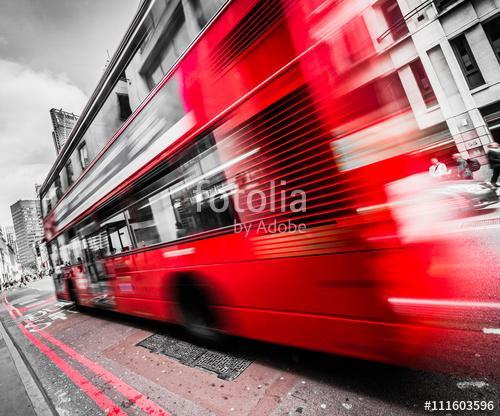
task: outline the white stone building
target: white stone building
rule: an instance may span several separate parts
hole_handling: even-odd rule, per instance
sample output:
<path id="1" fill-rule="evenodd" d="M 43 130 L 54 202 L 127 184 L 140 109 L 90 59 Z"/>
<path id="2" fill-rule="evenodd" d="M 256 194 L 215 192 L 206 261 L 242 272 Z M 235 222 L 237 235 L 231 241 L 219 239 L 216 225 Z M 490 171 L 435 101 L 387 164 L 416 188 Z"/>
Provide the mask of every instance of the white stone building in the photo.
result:
<path id="1" fill-rule="evenodd" d="M 8 242 L 3 233 L 0 233 L 0 283 L 2 284 L 8 282 L 15 281 L 19 279 L 19 272 L 20 268 L 16 261 L 16 256 L 14 250 Z"/>
<path id="2" fill-rule="evenodd" d="M 445 122 L 454 145 L 464 158 L 476 158 L 483 166 L 477 177 L 484 177 L 489 175 L 485 154 L 488 143 L 494 140 L 500 142 L 500 0 L 380 0 L 371 2 L 372 29 L 378 28 L 378 52 L 389 56 L 398 72 L 419 125 L 426 128 Z M 425 80 L 420 79 L 414 64 L 421 61 L 434 95 L 425 96 Z"/>

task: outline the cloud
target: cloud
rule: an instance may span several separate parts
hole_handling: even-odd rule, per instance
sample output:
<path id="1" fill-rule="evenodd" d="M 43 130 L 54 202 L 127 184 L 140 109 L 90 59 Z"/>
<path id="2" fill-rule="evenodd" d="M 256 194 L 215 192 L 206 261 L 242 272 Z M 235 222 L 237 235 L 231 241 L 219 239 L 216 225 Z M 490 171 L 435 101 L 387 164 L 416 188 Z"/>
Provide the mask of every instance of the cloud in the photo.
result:
<path id="1" fill-rule="evenodd" d="M 43 181 L 56 157 L 51 134 L 52 128 L 49 113 L 50 108 L 62 108 L 67 111 L 79 114 L 87 100 L 85 94 L 78 88 L 70 83 L 64 75 L 55 75 L 48 72 L 38 72 L 21 63 L 0 59 L 0 101 L 2 109 L 0 113 L 0 225 L 11 223 L 10 206 L 19 199 L 30 199 L 34 197 L 34 185 Z"/>
<path id="2" fill-rule="evenodd" d="M 6 46 L 8 45 L 8 41 L 6 37 L 2 35 L 0 35 L 0 47 L 2 46 Z"/>

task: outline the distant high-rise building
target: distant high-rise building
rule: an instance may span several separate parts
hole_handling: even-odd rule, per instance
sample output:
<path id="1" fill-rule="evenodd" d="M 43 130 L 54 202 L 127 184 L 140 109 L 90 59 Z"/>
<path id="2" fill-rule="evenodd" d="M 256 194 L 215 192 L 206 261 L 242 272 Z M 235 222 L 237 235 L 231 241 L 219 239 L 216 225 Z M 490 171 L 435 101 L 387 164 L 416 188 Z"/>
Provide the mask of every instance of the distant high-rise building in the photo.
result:
<path id="1" fill-rule="evenodd" d="M 72 130 L 78 119 L 78 116 L 72 113 L 67 112 L 60 109 L 54 109 L 54 108 L 50 110 L 50 114 L 53 126 L 53 130 L 52 134 L 55 148 L 58 155 L 59 153 L 66 142 Z"/>
<path id="2" fill-rule="evenodd" d="M 23 267 L 36 268 L 36 257 L 34 247 L 35 243 L 43 238 L 43 231 L 39 201 L 33 200 L 20 200 L 10 206 L 14 226 L 17 249 L 17 255 L 19 262 Z"/>

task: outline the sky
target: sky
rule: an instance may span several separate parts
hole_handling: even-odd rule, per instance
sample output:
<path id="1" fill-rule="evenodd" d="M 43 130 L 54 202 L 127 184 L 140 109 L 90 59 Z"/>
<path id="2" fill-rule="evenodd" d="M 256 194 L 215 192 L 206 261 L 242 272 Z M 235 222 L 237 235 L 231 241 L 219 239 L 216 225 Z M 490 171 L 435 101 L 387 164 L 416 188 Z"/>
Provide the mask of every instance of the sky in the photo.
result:
<path id="1" fill-rule="evenodd" d="M 79 114 L 103 73 L 108 55 L 112 56 L 138 7 L 139 0 L 0 0 L 0 225 L 12 224 L 10 205 L 21 199 L 33 199 L 35 195 L 34 185 L 43 181 L 56 157 L 51 133 L 52 127 L 49 112 L 50 108 L 59 108 Z"/>

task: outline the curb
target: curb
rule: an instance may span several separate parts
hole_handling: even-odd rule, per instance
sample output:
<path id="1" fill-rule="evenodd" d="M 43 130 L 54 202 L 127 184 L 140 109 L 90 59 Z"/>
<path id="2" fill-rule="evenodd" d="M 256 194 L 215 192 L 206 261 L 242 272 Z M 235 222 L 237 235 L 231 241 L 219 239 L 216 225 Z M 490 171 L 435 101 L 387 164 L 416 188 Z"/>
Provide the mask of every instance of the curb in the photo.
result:
<path id="1" fill-rule="evenodd" d="M 57 416 L 59 415 L 49 398 L 36 374 L 35 373 L 25 355 L 15 342 L 0 318 L 0 335 L 4 340 L 12 359 L 18 372 L 34 411 L 37 416 Z"/>

